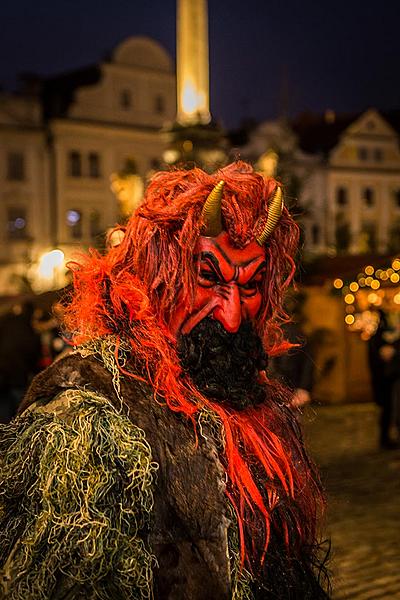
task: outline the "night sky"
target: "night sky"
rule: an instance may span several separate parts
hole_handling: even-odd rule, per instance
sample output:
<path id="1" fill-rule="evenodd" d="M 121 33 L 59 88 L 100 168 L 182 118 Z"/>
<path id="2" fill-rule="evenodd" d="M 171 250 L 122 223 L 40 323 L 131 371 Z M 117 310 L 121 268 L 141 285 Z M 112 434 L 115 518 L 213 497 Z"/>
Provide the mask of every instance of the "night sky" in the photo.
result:
<path id="1" fill-rule="evenodd" d="M 312 0 L 209 0 L 210 46 L 211 110 L 214 117 L 227 127 L 236 127 L 242 118 L 266 119 L 286 112 L 292 115 L 308 110 L 323 111 L 328 108 L 341 112 L 359 111 L 372 106 L 383 109 L 400 108 L 400 71 L 399 10 L 397 2 L 342 0 L 331 2 Z M 122 40 L 130 35 L 147 35 L 157 39 L 175 58 L 175 0 L 160 0 L 143 2 L 122 0 L 3 0 L 0 4 L 0 82 L 7 90 L 15 85 L 17 73 L 26 71 L 47 76 L 98 62 Z"/>

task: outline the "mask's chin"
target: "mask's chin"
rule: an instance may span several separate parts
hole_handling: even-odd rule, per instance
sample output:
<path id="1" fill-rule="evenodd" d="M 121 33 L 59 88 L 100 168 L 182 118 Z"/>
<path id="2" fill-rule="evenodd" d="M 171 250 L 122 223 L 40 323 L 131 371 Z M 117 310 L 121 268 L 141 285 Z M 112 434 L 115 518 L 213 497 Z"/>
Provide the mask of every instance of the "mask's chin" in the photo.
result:
<path id="1" fill-rule="evenodd" d="M 266 394 L 266 389 L 258 380 L 259 371 L 265 369 L 267 364 L 267 358 L 260 339 L 249 322 L 242 323 L 237 333 L 228 333 L 220 323 L 209 316 L 199 323 L 187 334 L 178 336 L 178 354 L 183 367 L 201 393 L 210 399 L 215 400 L 238 410 L 259 404 L 265 400 Z"/>

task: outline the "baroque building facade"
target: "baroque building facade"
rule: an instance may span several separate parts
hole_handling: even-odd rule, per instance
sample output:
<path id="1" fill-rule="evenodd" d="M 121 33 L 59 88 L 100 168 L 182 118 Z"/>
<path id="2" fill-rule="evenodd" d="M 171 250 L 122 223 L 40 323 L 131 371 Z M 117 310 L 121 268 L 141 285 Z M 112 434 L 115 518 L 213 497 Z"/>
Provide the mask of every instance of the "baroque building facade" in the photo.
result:
<path id="1" fill-rule="evenodd" d="M 304 234 L 305 251 L 309 255 L 326 254 L 332 256 L 338 254 L 393 253 L 400 252 L 400 150 L 399 141 L 400 123 L 399 112 L 382 113 L 372 108 L 359 115 L 335 115 L 331 110 L 322 115 L 304 115 L 291 122 L 284 119 L 261 123 L 248 134 L 247 140 L 236 148 L 244 158 L 251 160 L 260 170 L 277 174 L 286 185 L 288 201 L 298 211 Z"/>
<path id="2" fill-rule="evenodd" d="M 176 88 L 175 67 L 169 54 L 154 40 L 144 37 L 133 37 L 122 42 L 108 59 L 97 65 L 48 79 L 31 82 L 29 93 L 0 95 L 0 163 L 3 167 L 0 171 L 0 290 L 2 294 L 20 292 L 24 285 L 38 290 L 62 286 L 64 263 L 57 264 L 57 255 L 53 255 L 53 263 L 43 264 L 43 258 L 56 249 L 62 251 L 68 260 L 79 247 L 97 246 L 105 230 L 118 222 L 123 213 L 110 186 L 113 181 L 114 192 L 119 179 L 137 187 L 139 196 L 148 173 L 159 167 L 162 154 L 168 142 L 164 127 L 173 121 L 176 111 Z"/>

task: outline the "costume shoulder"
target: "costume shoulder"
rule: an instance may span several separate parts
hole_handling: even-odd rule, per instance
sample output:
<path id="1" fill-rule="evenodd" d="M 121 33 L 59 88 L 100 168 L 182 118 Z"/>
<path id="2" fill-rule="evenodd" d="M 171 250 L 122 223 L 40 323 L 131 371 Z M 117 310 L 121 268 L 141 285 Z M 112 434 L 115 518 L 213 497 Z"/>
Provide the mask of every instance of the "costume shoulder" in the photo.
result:
<path id="1" fill-rule="evenodd" d="M 118 409 L 108 398 L 97 391 L 79 386 L 78 375 L 72 368 L 74 362 L 69 359 L 64 367 L 71 368 L 71 387 L 60 381 L 60 385 L 65 388 L 50 399 L 46 398 L 45 388 L 36 381 L 30 391 L 29 407 L 12 422 L 0 428 L 0 598 L 17 600 L 91 598 L 129 599 L 150 597 L 154 559 L 143 541 L 146 537 L 148 519 L 153 505 L 153 486 L 157 465 L 153 461 L 150 447 L 143 431 Z M 48 391 L 54 390 L 54 377 Z"/>

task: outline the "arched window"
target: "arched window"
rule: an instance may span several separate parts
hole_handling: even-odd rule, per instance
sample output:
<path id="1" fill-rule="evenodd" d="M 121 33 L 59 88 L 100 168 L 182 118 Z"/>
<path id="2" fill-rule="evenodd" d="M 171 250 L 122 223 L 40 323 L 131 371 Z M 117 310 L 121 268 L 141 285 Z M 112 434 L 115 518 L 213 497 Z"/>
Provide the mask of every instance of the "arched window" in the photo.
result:
<path id="1" fill-rule="evenodd" d="M 367 207 L 371 207 L 374 205 L 375 201 L 375 196 L 374 191 L 371 187 L 367 187 L 363 189 L 362 194 L 363 199 L 364 203 Z"/>
<path id="2" fill-rule="evenodd" d="M 80 152 L 75 150 L 69 152 L 68 161 L 68 174 L 72 177 L 82 177 L 82 165 L 81 156 Z"/>
<path id="3" fill-rule="evenodd" d="M 100 171 L 100 158 L 98 153 L 92 152 L 90 153 L 89 154 L 89 176 L 93 178 L 99 178 L 101 174 Z"/>
<path id="4" fill-rule="evenodd" d="M 337 188 L 336 193 L 336 201 L 338 205 L 342 206 L 347 204 L 348 202 L 348 193 L 347 188 L 346 188 L 342 186 Z"/>

